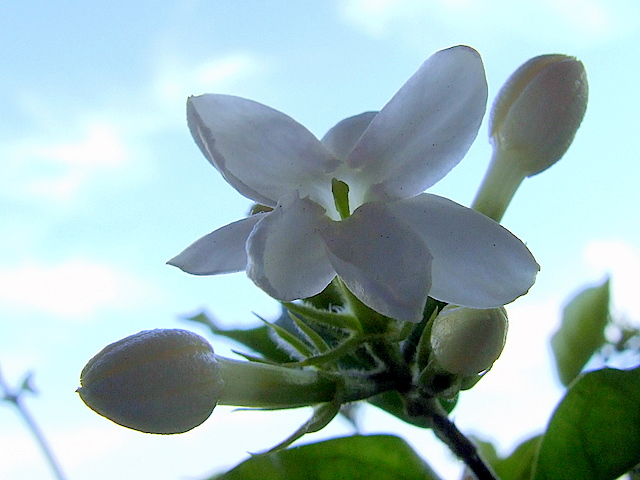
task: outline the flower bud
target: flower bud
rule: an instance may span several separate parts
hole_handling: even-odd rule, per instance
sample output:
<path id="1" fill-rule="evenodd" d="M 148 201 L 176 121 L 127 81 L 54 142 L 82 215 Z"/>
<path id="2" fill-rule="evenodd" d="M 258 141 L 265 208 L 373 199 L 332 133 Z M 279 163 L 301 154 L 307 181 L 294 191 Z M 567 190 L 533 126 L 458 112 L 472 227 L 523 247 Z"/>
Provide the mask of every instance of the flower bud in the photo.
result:
<path id="1" fill-rule="evenodd" d="M 505 308 L 498 308 L 483 310 L 449 305 L 435 318 L 431 332 L 431 342 L 432 354 L 441 368 L 452 374 L 467 376 L 476 375 L 490 368 L 500 355 L 505 343 L 508 324 Z"/>
<path id="2" fill-rule="evenodd" d="M 524 64 L 513 74 L 499 92 L 491 112 L 489 131 L 494 148 L 505 151 L 517 151 L 518 168 L 527 176 L 535 175 L 547 169 L 562 157 L 570 145 L 586 111 L 588 88 L 586 74 L 583 64 L 574 58 L 565 55 L 553 54 L 535 57 Z"/>
<path id="3" fill-rule="evenodd" d="M 81 387 L 77 390 L 85 404 L 101 415 L 123 426 L 148 433 L 169 434 L 185 432 L 203 423 L 210 415 L 218 401 L 223 384 L 215 355 L 211 346 L 205 339 L 189 331 L 177 329 L 158 329 L 139 332 L 109 345 L 92 358 L 82 370 L 80 381 Z"/>
<path id="4" fill-rule="evenodd" d="M 544 171 L 560 159 L 568 149 L 585 114 L 588 95 L 588 87 L 585 69 L 580 61 L 565 55 L 553 54 L 535 57 L 524 64 L 513 74 L 499 92 L 490 115 L 489 132 L 494 151 L 490 166 L 473 203 L 473 208 L 499 222 L 523 179 Z"/>

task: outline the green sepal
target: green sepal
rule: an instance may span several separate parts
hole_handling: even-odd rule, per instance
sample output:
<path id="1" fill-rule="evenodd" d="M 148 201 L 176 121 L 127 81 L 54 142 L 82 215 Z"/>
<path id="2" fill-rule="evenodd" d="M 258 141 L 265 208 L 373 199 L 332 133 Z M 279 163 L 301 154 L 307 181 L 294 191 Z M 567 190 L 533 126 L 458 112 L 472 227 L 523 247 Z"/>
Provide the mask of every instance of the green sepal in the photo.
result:
<path id="1" fill-rule="evenodd" d="M 295 335 L 287 330 L 274 323 L 269 322 L 261 317 L 256 315 L 270 329 L 273 334 L 272 339 L 279 346 L 289 353 L 289 355 L 300 360 L 313 356 L 316 352 L 311 347 L 305 343 Z"/>
<path id="2" fill-rule="evenodd" d="M 640 462 L 640 366 L 631 370 L 603 369 L 584 374 L 573 384 L 554 412 L 541 443 L 533 480 L 614 480 L 630 470 Z"/>
<path id="3" fill-rule="evenodd" d="M 337 416 L 340 411 L 341 403 L 338 398 L 334 401 L 320 404 L 313 407 L 313 413 L 309 420 L 303 424 L 300 428 L 282 442 L 265 452 L 263 454 L 267 454 L 279 451 L 284 449 L 303 436 L 308 433 L 313 433 L 322 429 Z"/>
<path id="4" fill-rule="evenodd" d="M 446 412 L 446 413 L 450 413 L 453 411 L 457 404 L 459 399 L 459 395 L 454 396 L 456 397 L 450 398 L 439 398 L 437 399 L 440 404 Z"/>
<path id="5" fill-rule="evenodd" d="M 433 323 L 439 312 L 439 309 L 435 308 L 432 312 L 429 318 L 427 319 L 417 346 L 415 357 L 415 361 L 419 370 L 425 369 L 429 363 L 431 352 L 431 332 Z"/>
<path id="6" fill-rule="evenodd" d="M 423 320 L 419 323 L 415 325 L 402 347 L 403 355 L 405 359 L 408 363 L 414 363 L 419 343 L 424 335 L 424 331 L 427 326 L 432 324 L 434 316 L 434 312 L 436 314 L 444 308 L 447 304 L 428 297 L 423 316 Z"/>
<path id="7" fill-rule="evenodd" d="M 601 285 L 585 289 L 572 299 L 564 308 L 561 326 L 551 339 L 551 343 L 558 375 L 562 383 L 567 386 L 577 377 L 594 353 L 604 345 L 605 341 L 604 330 L 609 321 L 609 302 L 610 298 L 609 279 Z"/>
<path id="8" fill-rule="evenodd" d="M 371 435 L 365 436 L 355 435 L 304 445 L 273 453 L 252 457 L 224 474 L 212 477 L 209 480 L 351 480 L 440 480 L 437 475 L 427 463 L 401 438 L 390 435 Z"/>
<path id="9" fill-rule="evenodd" d="M 491 369 L 491 367 L 485 371 L 478 374 L 464 377 L 462 377 L 461 382 L 461 390 L 468 390 L 475 386 Z"/>
<path id="10" fill-rule="evenodd" d="M 321 335 L 310 327 L 304 322 L 296 315 L 291 312 L 288 312 L 289 316 L 302 335 L 307 339 L 309 343 L 313 345 L 318 352 L 322 354 L 328 352 L 330 349 L 329 345 L 325 342 Z"/>
<path id="11" fill-rule="evenodd" d="M 327 286 L 323 291 L 311 297 L 303 299 L 303 302 L 307 303 L 317 309 L 327 311 L 335 311 L 344 307 L 345 305 L 345 300 L 342 293 L 342 289 L 339 285 L 339 283 L 336 276 Z"/>
<path id="12" fill-rule="evenodd" d="M 225 337 L 237 342 L 249 348 L 255 352 L 261 355 L 267 360 L 274 363 L 285 363 L 297 360 L 286 353 L 275 344 L 270 334 L 270 329 L 266 325 L 250 329 L 224 329 L 220 327 L 206 313 L 202 312 L 191 317 L 185 317 L 184 320 L 195 322 L 205 325 L 215 335 Z"/>
<path id="13" fill-rule="evenodd" d="M 258 363 L 262 363 L 272 365 L 282 365 L 279 363 L 273 362 L 271 361 L 258 356 L 232 349 L 231 352 L 251 362 Z"/>
<path id="14" fill-rule="evenodd" d="M 345 314 L 324 310 L 298 303 L 283 303 L 282 305 L 289 311 L 306 319 L 331 328 L 335 328 L 350 332 L 363 332 L 359 320 L 354 316 L 349 314 Z"/>
<path id="15" fill-rule="evenodd" d="M 380 335 L 369 335 L 365 336 L 361 335 L 353 335 L 345 340 L 340 344 L 325 353 L 317 355 L 313 355 L 300 361 L 287 364 L 289 366 L 295 367 L 310 366 L 317 366 L 329 363 L 336 363 L 336 364 L 346 356 L 354 352 L 367 341 L 373 339 L 379 339 Z"/>

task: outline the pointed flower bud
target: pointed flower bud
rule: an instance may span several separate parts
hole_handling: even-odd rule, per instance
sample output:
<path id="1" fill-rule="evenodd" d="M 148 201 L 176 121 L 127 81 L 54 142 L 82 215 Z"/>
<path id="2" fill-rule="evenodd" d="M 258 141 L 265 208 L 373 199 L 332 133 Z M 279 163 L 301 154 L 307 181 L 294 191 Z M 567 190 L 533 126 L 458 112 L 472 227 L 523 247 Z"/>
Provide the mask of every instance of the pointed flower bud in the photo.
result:
<path id="1" fill-rule="evenodd" d="M 535 175 L 547 169 L 561 158 L 568 149 L 585 114 L 588 95 L 587 77 L 583 64 L 573 57 L 557 54 L 537 56 L 523 64 L 509 79 L 499 92 L 491 112 L 489 129 L 490 139 L 494 147 L 494 155 L 489 169 L 474 203 L 474 208 L 499 221 L 513 195 L 524 178 Z"/>
<path id="2" fill-rule="evenodd" d="M 505 343 L 508 324 L 506 312 L 504 308 L 481 310 L 449 305 L 435 318 L 431 332 L 431 344 L 432 354 L 441 368 L 452 374 L 467 376 L 476 375 L 490 368 L 500 355 Z"/>
<path id="3" fill-rule="evenodd" d="M 553 54 L 535 57 L 524 64 L 514 73 L 500 91 L 492 109 L 490 120 L 490 136 L 495 148 L 507 151 L 514 150 L 519 152 L 520 167 L 529 176 L 535 175 L 547 169 L 562 157 L 570 145 L 586 111 L 588 88 L 586 74 L 583 64 L 574 58 L 565 55 Z"/>
<path id="4" fill-rule="evenodd" d="M 81 375 L 81 387 L 77 390 L 82 400 L 93 410 L 118 424 L 147 433 L 168 434 L 185 432 L 203 423 L 210 415 L 218 401 L 223 384 L 217 361 L 211 346 L 205 339 L 189 331 L 177 329 L 159 329 L 139 332 L 109 345 L 92 358 L 83 369 Z"/>

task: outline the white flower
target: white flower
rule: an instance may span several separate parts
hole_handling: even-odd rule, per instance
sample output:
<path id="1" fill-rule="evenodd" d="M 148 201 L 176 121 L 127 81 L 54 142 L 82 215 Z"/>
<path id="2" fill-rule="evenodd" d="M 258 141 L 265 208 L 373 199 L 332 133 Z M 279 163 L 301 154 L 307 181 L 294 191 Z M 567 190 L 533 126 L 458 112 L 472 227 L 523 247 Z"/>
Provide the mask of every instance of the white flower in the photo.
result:
<path id="1" fill-rule="evenodd" d="M 429 58 L 380 112 L 370 112 L 346 119 L 331 129 L 321 141 L 290 117 L 258 103 L 238 97 L 212 94 L 189 98 L 187 106 L 188 123 L 193 136 L 205 156 L 239 193 L 274 210 L 268 213 L 260 213 L 222 227 L 192 244 L 169 263 L 195 275 L 209 275 L 246 270 L 249 277 L 262 289 L 278 300 L 287 301 L 309 297 L 321 292 L 337 274 L 363 303 L 384 315 L 404 321 L 420 321 L 428 295 L 446 302 L 477 308 L 491 308 L 511 302 L 531 288 L 539 267 L 524 244 L 500 225 L 477 212 L 440 197 L 422 192 L 442 178 L 461 160 L 476 137 L 486 107 L 487 87 L 480 55 L 470 47 L 460 46 L 438 52 Z M 333 189 L 346 182 L 349 195 Z"/>

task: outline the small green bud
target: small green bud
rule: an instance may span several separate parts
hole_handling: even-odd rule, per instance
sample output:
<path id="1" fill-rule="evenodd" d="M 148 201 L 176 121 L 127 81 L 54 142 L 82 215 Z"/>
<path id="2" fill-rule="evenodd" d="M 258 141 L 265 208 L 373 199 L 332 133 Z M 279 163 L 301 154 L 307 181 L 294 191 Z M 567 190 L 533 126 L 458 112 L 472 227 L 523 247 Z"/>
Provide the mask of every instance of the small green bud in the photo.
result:
<path id="1" fill-rule="evenodd" d="M 483 310 L 449 305 L 435 318 L 431 331 L 431 352 L 438 365 L 444 370 L 452 374 L 467 376 L 476 375 L 490 368 L 500 355 L 504 347 L 508 324 L 505 308 L 496 308 Z"/>
<path id="2" fill-rule="evenodd" d="M 109 345 L 92 358 L 82 370 L 80 381 L 81 386 L 77 391 L 84 403 L 99 414 L 123 426 L 148 433 L 166 434 L 183 433 L 203 423 L 211 414 L 218 401 L 223 384 L 217 361 L 211 346 L 205 339 L 194 333 L 178 329 L 158 329 L 139 332 Z"/>

